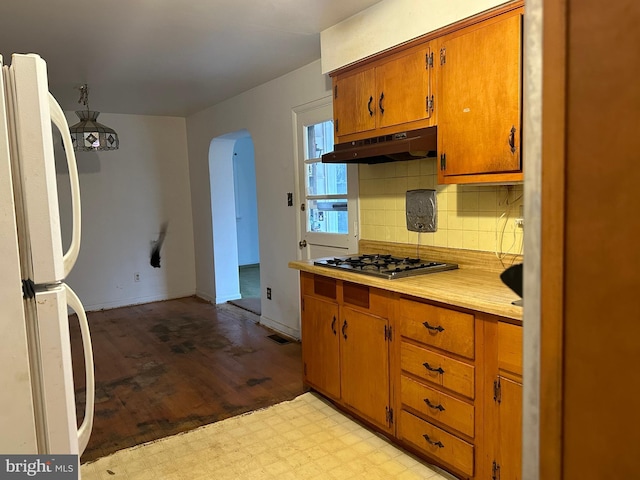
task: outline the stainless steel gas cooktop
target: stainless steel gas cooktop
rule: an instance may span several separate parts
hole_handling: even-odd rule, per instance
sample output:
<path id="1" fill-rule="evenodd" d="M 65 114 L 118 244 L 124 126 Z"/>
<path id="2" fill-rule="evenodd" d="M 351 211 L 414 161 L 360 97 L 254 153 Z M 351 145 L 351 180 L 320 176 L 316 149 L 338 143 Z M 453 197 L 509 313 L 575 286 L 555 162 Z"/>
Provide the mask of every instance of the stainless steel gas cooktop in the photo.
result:
<path id="1" fill-rule="evenodd" d="M 404 277 L 438 272 L 447 270 L 458 269 L 458 264 L 434 262 L 416 258 L 409 258 L 395 257 L 390 255 L 376 254 L 367 254 L 348 257 L 325 258 L 314 261 L 315 265 L 342 269 L 347 271 L 389 279 L 403 278 Z"/>

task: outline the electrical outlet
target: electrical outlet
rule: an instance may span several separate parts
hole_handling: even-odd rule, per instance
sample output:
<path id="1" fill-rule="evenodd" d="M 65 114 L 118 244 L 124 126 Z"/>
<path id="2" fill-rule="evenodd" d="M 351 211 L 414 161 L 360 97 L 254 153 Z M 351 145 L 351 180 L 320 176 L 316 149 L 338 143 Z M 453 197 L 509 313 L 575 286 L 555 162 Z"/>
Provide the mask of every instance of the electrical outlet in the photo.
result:
<path id="1" fill-rule="evenodd" d="M 139 272 L 135 272 L 134 275 L 134 282 L 140 282 L 140 274 Z"/>
<path id="2" fill-rule="evenodd" d="M 514 222 L 516 227 L 523 228 L 524 226 L 524 219 L 522 218 L 515 218 Z"/>
<path id="3" fill-rule="evenodd" d="M 271 300 L 272 296 L 271 289 L 270 287 L 267 287 L 266 291 L 267 299 L 270 300 Z"/>

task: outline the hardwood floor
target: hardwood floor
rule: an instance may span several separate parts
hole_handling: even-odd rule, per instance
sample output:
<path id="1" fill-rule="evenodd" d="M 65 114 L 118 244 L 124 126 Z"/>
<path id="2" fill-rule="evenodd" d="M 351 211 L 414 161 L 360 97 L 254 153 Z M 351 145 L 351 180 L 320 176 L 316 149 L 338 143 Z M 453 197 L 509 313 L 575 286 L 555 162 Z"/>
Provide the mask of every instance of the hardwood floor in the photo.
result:
<path id="1" fill-rule="evenodd" d="M 266 336 L 274 332 L 256 324 L 258 316 L 228 304 L 214 305 L 194 297 L 88 313 L 95 360 L 96 394 L 95 420 L 92 435 L 81 461 L 86 462 L 109 454 L 117 450 L 185 431 L 235 415 L 271 405 L 303 394 L 301 348 L 298 341 L 280 345 Z M 70 323 L 78 413 L 81 418 L 84 409 L 84 372 L 77 319 L 72 315 Z"/>

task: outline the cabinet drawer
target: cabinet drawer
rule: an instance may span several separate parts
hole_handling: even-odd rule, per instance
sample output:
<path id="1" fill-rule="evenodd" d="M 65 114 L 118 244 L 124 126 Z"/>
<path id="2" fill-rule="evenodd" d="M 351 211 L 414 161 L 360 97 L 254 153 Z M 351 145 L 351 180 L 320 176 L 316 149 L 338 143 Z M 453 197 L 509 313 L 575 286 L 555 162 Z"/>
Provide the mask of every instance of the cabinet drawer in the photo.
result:
<path id="1" fill-rule="evenodd" d="M 405 342 L 401 342 L 401 369 L 407 372 L 411 373 L 428 382 L 443 387 L 472 399 L 474 398 L 475 385 L 474 380 L 474 366 L 458 361 L 446 356 L 416 346 Z"/>
<path id="2" fill-rule="evenodd" d="M 474 471 L 474 446 L 407 412 L 402 409 L 399 424 L 399 438 L 409 442 L 417 447 L 428 456 L 434 457 L 468 475 L 473 477 Z"/>
<path id="3" fill-rule="evenodd" d="M 457 354 L 470 359 L 474 359 L 474 315 L 464 313 L 406 299 L 400 299 L 399 303 L 400 331 L 401 335 L 440 349 Z"/>
<path id="4" fill-rule="evenodd" d="M 404 406 L 410 407 L 418 412 L 423 416 L 429 419 L 434 419 L 470 437 L 474 437 L 474 406 L 426 386 L 403 375 L 401 378 L 401 401 Z"/>

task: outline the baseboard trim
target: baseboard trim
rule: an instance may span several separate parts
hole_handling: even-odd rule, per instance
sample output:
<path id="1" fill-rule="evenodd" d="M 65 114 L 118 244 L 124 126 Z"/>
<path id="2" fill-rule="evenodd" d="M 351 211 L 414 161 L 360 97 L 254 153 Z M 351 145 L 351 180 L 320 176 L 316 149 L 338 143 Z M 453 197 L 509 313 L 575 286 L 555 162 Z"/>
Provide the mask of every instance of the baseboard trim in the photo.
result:
<path id="1" fill-rule="evenodd" d="M 288 326 L 278 322 L 263 315 L 260 315 L 260 324 L 265 326 L 275 331 L 283 334 L 296 340 L 300 340 L 300 332 L 298 329 L 294 329 Z"/>
<path id="2" fill-rule="evenodd" d="M 87 312 L 102 310 L 106 310 L 129 306 L 155 302 L 175 299 L 193 296 L 197 292 L 189 291 L 188 292 L 165 294 L 123 299 L 113 301 L 94 304 L 85 304 L 83 309 Z"/>

